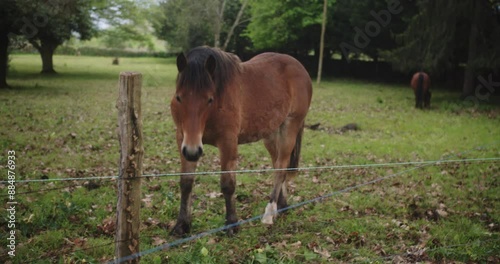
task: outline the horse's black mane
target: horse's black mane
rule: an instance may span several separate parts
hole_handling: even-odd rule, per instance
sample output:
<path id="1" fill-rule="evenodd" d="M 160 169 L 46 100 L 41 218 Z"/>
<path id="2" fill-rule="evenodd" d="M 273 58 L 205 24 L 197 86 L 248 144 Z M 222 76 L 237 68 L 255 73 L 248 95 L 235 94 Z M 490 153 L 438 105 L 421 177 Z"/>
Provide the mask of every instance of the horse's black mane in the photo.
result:
<path id="1" fill-rule="evenodd" d="M 205 64 L 210 55 L 215 58 L 216 65 L 213 77 L 215 84 L 217 94 L 220 95 L 229 81 L 240 71 L 240 59 L 234 54 L 225 52 L 219 49 L 204 46 L 191 49 L 187 54 L 187 66 L 178 76 L 177 82 L 178 86 L 197 90 L 207 89 L 210 85 L 211 77 L 205 67 Z"/>

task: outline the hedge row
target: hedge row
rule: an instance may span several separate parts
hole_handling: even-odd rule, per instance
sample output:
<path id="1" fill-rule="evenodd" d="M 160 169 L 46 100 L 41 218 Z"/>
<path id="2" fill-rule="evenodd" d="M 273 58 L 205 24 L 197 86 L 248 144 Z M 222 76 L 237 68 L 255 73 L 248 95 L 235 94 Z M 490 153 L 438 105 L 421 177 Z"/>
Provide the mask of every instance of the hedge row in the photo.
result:
<path id="1" fill-rule="evenodd" d="M 97 56 L 120 57 L 172 57 L 177 55 L 171 52 L 153 52 L 139 51 L 135 51 L 116 49 L 110 49 L 91 47 L 86 47 L 76 48 L 68 46 L 60 46 L 56 49 L 55 54 L 61 55 L 88 56 Z M 25 47 L 21 49 L 14 50 L 13 53 L 39 53 L 36 49 L 30 46 L 31 47 Z"/>
<path id="2" fill-rule="evenodd" d="M 77 48 L 66 46 L 61 46 L 56 50 L 55 54 L 66 55 L 72 55 L 95 56 L 99 56 L 122 57 L 171 57 L 176 55 L 168 52 L 153 52 L 137 51 L 133 51 L 117 49 L 108 49 L 92 47 L 84 47 L 76 49 Z"/>

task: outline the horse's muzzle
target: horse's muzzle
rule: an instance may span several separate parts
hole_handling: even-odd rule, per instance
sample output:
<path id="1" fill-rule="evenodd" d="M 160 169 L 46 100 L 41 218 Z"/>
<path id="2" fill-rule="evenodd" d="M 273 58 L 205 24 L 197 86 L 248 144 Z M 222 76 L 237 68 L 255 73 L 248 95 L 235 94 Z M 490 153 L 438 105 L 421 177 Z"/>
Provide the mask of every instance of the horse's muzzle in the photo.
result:
<path id="1" fill-rule="evenodd" d="M 187 146 L 183 146 L 182 149 L 182 154 L 185 158 L 187 161 L 194 162 L 198 161 L 201 156 L 202 156 L 203 152 L 203 148 L 200 146 L 192 148 Z"/>

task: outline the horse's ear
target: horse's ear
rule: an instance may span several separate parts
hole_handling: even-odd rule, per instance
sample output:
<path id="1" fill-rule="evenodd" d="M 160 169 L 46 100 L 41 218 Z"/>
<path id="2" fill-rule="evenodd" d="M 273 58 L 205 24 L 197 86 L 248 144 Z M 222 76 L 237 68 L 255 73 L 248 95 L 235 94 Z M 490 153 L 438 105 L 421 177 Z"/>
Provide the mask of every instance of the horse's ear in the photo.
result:
<path id="1" fill-rule="evenodd" d="M 187 64 L 187 60 L 184 54 L 184 53 L 181 52 L 177 57 L 177 68 L 179 72 L 182 72 L 185 68 Z"/>
<path id="2" fill-rule="evenodd" d="M 207 59 L 205 63 L 205 67 L 206 69 L 212 77 L 213 79 L 214 75 L 216 66 L 216 61 L 213 55 L 210 55 Z"/>

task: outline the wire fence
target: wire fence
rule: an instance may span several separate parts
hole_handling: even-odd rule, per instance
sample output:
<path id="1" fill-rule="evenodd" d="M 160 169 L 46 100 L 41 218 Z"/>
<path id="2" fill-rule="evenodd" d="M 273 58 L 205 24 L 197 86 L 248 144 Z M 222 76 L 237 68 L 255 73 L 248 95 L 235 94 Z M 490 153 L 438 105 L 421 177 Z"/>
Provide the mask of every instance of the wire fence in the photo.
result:
<path id="1" fill-rule="evenodd" d="M 402 162 L 365 164 L 343 165 L 321 166 L 316 166 L 297 168 L 273 169 L 274 168 L 264 169 L 234 170 L 228 171 L 204 171 L 189 173 L 176 173 L 154 174 L 149 174 L 143 175 L 139 178 L 151 178 L 172 177 L 176 177 L 184 175 L 207 176 L 211 176 L 223 174 L 252 174 L 269 173 L 281 171 L 295 171 L 299 172 L 321 170 L 355 169 L 364 168 L 396 167 L 405 166 L 413 166 L 431 164 L 439 165 L 453 163 L 466 163 L 489 162 L 495 162 L 500 161 L 500 157 L 492 157 L 488 158 L 479 158 L 461 159 L 439 160 L 417 161 Z M 16 183 L 43 183 L 52 182 L 75 181 L 107 180 L 128 180 L 126 179 L 121 179 L 117 174 L 112 176 L 100 176 L 78 177 L 39 179 L 16 180 Z M 0 184 L 7 184 L 9 181 L 0 181 Z"/>
<path id="2" fill-rule="evenodd" d="M 445 158 L 438 160 L 385 163 L 362 164 L 346 165 L 318 166 L 293 169 L 295 171 L 335 170 L 344 169 L 375 168 L 396 167 L 411 166 L 413 167 L 404 170 L 371 180 L 323 195 L 315 198 L 291 205 L 285 208 L 278 210 L 278 213 L 298 208 L 310 204 L 320 202 L 329 198 L 361 188 L 366 186 L 375 184 L 425 167 L 459 163 L 475 164 L 480 163 L 495 163 L 500 161 L 500 157 L 460 159 L 449 159 L 453 156 L 460 156 L 472 151 L 484 147 L 479 147 L 460 153 L 447 155 Z M 262 218 L 264 215 L 258 215 L 238 222 L 233 224 L 220 227 L 185 238 L 180 239 L 151 248 L 123 258 L 111 261 L 108 263 L 121 263 L 127 261 L 170 248 L 214 234 L 223 231 L 256 221 Z M 114 180 L 120 178 L 117 176 L 95 176 L 90 177 L 66 178 L 40 179 L 29 179 L 17 181 L 15 183 L 40 183 L 74 181 L 107 180 Z M 246 174 L 253 173 L 271 173 L 277 171 L 290 170 L 288 169 L 257 169 L 253 170 L 215 171 L 189 173 L 190 175 L 194 174 L 200 176 L 218 175 L 224 173 Z M 172 177 L 182 175 L 182 173 L 168 173 L 164 174 L 153 174 L 143 175 L 142 178 L 159 177 Z M 76 186 L 70 185 L 68 186 L 38 190 L 42 192 L 56 190 Z M 380 259 L 391 259 L 398 256 L 404 256 L 409 253 L 405 253 L 387 256 Z M 112 242 L 99 246 L 94 246 L 93 248 L 108 246 L 117 242 Z M 74 251 L 88 250 L 90 249 L 79 249 Z M 31 193 L 39 191 L 30 191 L 24 193 Z M 7 182 L 3 180 L 0 184 L 4 184 Z"/>
<path id="3" fill-rule="evenodd" d="M 426 162 L 396 163 L 402 165 L 416 165 L 415 167 L 372 180 L 336 191 L 308 200 L 295 204 L 289 206 L 278 210 L 279 213 L 301 207 L 313 203 L 320 202 L 324 200 L 340 194 L 345 193 L 370 185 L 405 174 L 409 172 L 429 166 L 433 166 L 446 163 L 451 163 L 452 160 L 436 160 L 438 161 Z M 258 215 L 235 223 L 206 231 L 189 237 L 176 240 L 172 242 L 163 244 L 159 246 L 130 255 L 126 257 L 108 262 L 109 264 L 114 263 L 120 263 L 138 258 L 150 254 L 167 249 L 217 233 L 223 231 L 256 221 L 262 218 L 264 215 Z M 468 159 L 469 162 L 498 161 L 500 160 L 500 158 L 488 158 L 484 159 Z M 358 168 L 362 165 L 350 165 L 348 166 L 334 166 L 334 168 Z M 313 169 L 332 169 L 332 165 L 327 167 L 316 167 Z M 386 164 L 376 164 L 385 166 Z M 458 160 L 453 160 L 453 162 L 457 162 Z"/>

